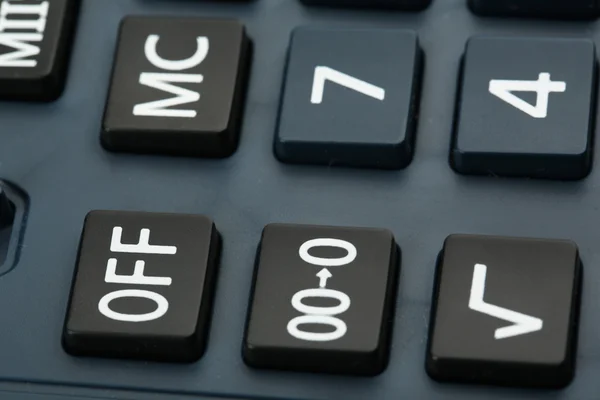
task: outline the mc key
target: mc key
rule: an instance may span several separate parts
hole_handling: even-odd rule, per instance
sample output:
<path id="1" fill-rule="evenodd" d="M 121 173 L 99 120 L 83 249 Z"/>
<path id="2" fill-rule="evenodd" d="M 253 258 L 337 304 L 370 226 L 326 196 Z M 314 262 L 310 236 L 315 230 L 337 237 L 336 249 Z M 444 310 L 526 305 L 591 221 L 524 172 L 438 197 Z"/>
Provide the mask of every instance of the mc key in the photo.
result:
<path id="1" fill-rule="evenodd" d="M 387 365 L 400 261 L 400 252 L 391 232 L 387 230 L 296 225 L 273 224 L 265 227 L 258 254 L 253 291 L 243 349 L 244 361 L 252 367 L 318 372 L 374 375 L 383 371 Z"/>
<path id="2" fill-rule="evenodd" d="M 249 67 L 251 46 L 243 25 L 235 20 L 186 17 L 136 17 L 126 17 L 121 25 L 110 91 L 106 105 L 101 142 L 106 149 L 119 152 L 156 153 L 183 156 L 214 157 L 227 157 L 237 149 L 242 115 L 246 79 Z"/>
<path id="3" fill-rule="evenodd" d="M 219 235 L 212 221 L 205 216 L 113 211 L 93 211 L 87 216 L 81 240 L 77 264 L 63 336 L 64 347 L 70 354 L 180 362 L 190 362 L 199 359 L 204 351 L 207 336 L 220 247 Z"/>
<path id="4" fill-rule="evenodd" d="M 446 239 L 438 264 L 431 317 L 429 342 L 426 367 L 429 375 L 438 380 L 518 386 L 564 387 L 574 377 L 582 268 L 577 245 L 571 241 L 468 235 L 452 235 Z"/>

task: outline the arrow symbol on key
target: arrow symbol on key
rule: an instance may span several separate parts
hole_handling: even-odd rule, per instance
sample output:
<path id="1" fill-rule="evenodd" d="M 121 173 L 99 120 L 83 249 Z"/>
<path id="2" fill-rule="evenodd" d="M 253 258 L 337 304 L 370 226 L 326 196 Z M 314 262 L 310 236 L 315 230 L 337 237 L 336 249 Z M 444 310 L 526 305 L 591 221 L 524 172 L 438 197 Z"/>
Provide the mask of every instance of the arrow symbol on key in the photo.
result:
<path id="1" fill-rule="evenodd" d="M 514 324 L 496 329 L 494 336 L 497 339 L 503 339 L 522 335 L 541 330 L 544 322 L 541 319 L 527 315 L 508 309 L 487 303 L 482 299 L 484 298 L 487 266 L 483 264 L 475 264 L 469 302 L 469 308 L 475 311 L 477 311 Z"/>
<path id="2" fill-rule="evenodd" d="M 323 268 L 320 272 L 316 274 L 317 278 L 318 276 L 320 280 L 319 285 L 319 287 L 323 288 L 326 287 L 327 281 L 328 279 L 332 277 L 332 275 L 330 272 L 327 268 Z"/>

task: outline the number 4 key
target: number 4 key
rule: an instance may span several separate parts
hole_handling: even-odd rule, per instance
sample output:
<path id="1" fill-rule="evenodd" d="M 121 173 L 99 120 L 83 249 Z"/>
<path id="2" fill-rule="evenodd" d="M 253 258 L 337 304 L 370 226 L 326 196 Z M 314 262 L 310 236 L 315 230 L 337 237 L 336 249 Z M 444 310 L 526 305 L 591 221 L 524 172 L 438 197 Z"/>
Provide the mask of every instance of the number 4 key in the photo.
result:
<path id="1" fill-rule="evenodd" d="M 573 39 L 476 37 L 469 40 L 464 57 L 450 157 L 450 164 L 455 171 L 462 174 L 566 180 L 584 179 L 591 170 L 596 81 L 596 55 L 594 43 L 586 39 Z"/>

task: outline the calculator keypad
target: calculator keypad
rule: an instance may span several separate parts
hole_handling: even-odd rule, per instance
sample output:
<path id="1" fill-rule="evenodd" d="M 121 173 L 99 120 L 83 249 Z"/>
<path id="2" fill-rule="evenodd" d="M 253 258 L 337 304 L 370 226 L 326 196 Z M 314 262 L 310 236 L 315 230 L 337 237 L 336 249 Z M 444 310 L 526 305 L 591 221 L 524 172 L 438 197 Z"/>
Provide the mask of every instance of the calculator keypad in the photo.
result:
<path id="1" fill-rule="evenodd" d="M 474 387 L 479 384 L 556 388 L 568 385 L 575 376 L 575 360 L 580 359 L 577 384 L 561 393 L 547 391 L 540 396 L 586 397 L 593 382 L 595 316 L 586 305 L 581 351 L 576 350 L 582 268 L 576 243 L 558 240 L 454 235 L 447 239 L 437 265 L 433 302 L 428 300 L 440 238 L 454 230 L 496 232 L 575 239 L 593 265 L 595 227 L 588 220 L 599 197 L 592 169 L 597 83 L 593 24 L 495 20 L 490 24 L 472 13 L 497 16 L 516 15 L 550 18 L 594 18 L 594 1 L 358 0 L 154 1 L 122 0 L 0 0 L 0 99 L 7 100 L 0 109 L 0 193 L 0 298 L 2 305 L 0 381 L 32 383 L 0 384 L 0 388 L 77 395 L 148 397 L 196 396 L 362 400 L 401 395 L 418 398 L 528 396 L 523 392 Z M 18 104 L 10 100 L 56 100 L 64 86 L 78 4 L 82 3 L 69 90 L 56 104 Z M 569 180 L 588 178 L 578 184 L 463 177 L 457 174 Z M 509 26 L 512 38 L 469 36 L 502 30 Z M 591 267 L 586 282 L 593 300 L 597 275 Z M 261 229 L 268 223 L 291 220 L 312 225 L 268 224 L 257 249 Z M 52 11 L 65 4 L 64 20 L 56 24 Z M 49 73 L 28 77 L 51 58 Z M 428 382 L 426 371 L 435 381 L 474 384 L 459 387 Z M 397 298 L 401 259 L 399 243 L 403 248 L 401 299 Z M 79 232 L 84 214 L 97 207 L 128 211 L 92 211 Z M 225 250 L 221 268 L 221 238 L 212 217 L 224 235 Z M 336 166 L 406 171 L 350 170 Z M 195 160 L 182 157 L 220 158 L 234 156 L 227 160 Z M 469 40 L 461 70 L 459 61 L 465 41 Z M 325 374 L 364 375 L 372 378 L 336 377 Z M 252 62 L 251 91 L 245 97 Z"/>

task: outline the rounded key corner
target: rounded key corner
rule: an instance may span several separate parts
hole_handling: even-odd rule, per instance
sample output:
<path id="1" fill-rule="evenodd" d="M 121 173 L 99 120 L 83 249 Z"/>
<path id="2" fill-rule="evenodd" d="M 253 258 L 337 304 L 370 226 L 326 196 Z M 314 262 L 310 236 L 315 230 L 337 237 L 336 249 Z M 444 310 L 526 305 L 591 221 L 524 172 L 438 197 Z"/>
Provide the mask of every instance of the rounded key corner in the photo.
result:
<path id="1" fill-rule="evenodd" d="M 474 14 L 478 16 L 489 16 L 490 14 L 485 12 L 481 7 L 481 0 L 467 0 L 467 5 L 470 11 Z"/>
<path id="2" fill-rule="evenodd" d="M 225 159 L 233 157 L 237 152 L 240 146 L 239 141 L 239 136 L 233 144 L 227 145 L 228 146 L 223 146 L 221 150 L 216 152 L 211 155 L 204 154 L 202 155 L 196 155 L 196 157 L 210 158 L 221 159 Z"/>
<path id="3" fill-rule="evenodd" d="M 565 389 L 570 386 L 573 381 L 575 377 L 575 371 L 573 370 L 568 373 L 568 375 L 561 379 L 556 380 L 554 385 L 547 386 L 549 387 L 547 388 L 559 390 L 564 389 Z"/>
<path id="4" fill-rule="evenodd" d="M 393 244 L 398 245 L 394 232 L 390 229 L 385 227 L 381 227 L 383 228 L 378 228 L 382 233 L 383 234 L 389 237 L 389 238 Z"/>
<path id="5" fill-rule="evenodd" d="M 114 144 L 114 141 L 112 137 L 113 133 L 110 130 L 110 128 L 105 128 L 104 125 L 100 135 L 99 136 L 99 142 L 101 146 L 105 151 L 112 152 L 119 152 L 121 151 L 119 147 Z"/>
<path id="6" fill-rule="evenodd" d="M 65 92 L 66 88 L 66 82 L 62 82 L 55 87 L 51 90 L 47 92 L 44 96 L 37 97 L 35 100 L 41 102 L 48 103 L 52 103 L 60 100 L 63 96 Z"/>
<path id="7" fill-rule="evenodd" d="M 484 41 L 491 40 L 497 38 L 497 36 L 494 36 L 490 34 L 483 34 L 479 33 L 481 34 L 475 34 L 467 38 L 464 48 L 465 48 L 465 53 L 463 56 L 463 60 L 465 56 L 468 49 L 475 44 L 480 41 Z"/>
<path id="8" fill-rule="evenodd" d="M 384 352 L 386 353 L 382 353 L 382 349 L 378 346 L 370 351 L 370 354 L 366 354 L 364 355 L 370 358 L 373 358 L 373 361 L 367 362 L 364 363 L 364 368 L 349 372 L 348 374 L 351 375 L 361 376 L 367 378 L 373 378 L 382 375 L 388 369 L 389 363 L 389 347 L 385 347 Z"/>
<path id="9" fill-rule="evenodd" d="M 93 209 L 88 211 L 84 217 L 83 222 L 83 229 L 91 223 L 96 219 L 101 219 L 116 213 L 115 211 L 106 209 Z"/>
<path id="10" fill-rule="evenodd" d="M 77 336 L 77 332 L 70 328 L 70 313 L 67 309 L 67 311 L 65 319 L 63 323 L 63 327 L 61 335 L 61 343 L 63 347 L 67 353 L 71 353 L 76 346 L 74 346 L 74 342 L 76 342 Z"/>
<path id="11" fill-rule="evenodd" d="M 298 226 L 299 225 L 288 223 L 276 222 L 272 222 L 267 224 L 263 227 L 261 234 L 261 242 L 267 235 L 271 234 L 271 231 L 280 229 L 291 228 Z"/>
<path id="12" fill-rule="evenodd" d="M 393 160 L 389 164 L 383 165 L 378 166 L 377 169 L 390 170 L 394 170 L 399 171 L 408 169 L 414 161 L 415 155 L 414 146 L 403 143 L 396 148 L 396 155 Z"/>
<path id="13" fill-rule="evenodd" d="M 144 20 L 149 18 L 149 16 L 138 14 L 130 14 L 124 16 L 120 19 L 119 26 L 119 31 L 121 31 L 126 25 L 139 20 Z"/>
<path id="14" fill-rule="evenodd" d="M 74 345 L 72 336 L 70 332 L 64 331 L 63 332 L 61 336 L 61 346 L 64 352 L 69 355 L 72 356 L 79 356 L 80 354 L 77 349 L 77 345 Z"/>
<path id="15" fill-rule="evenodd" d="M 443 242 L 443 247 L 441 251 L 440 250 L 440 255 L 444 250 L 446 246 L 450 245 L 453 241 L 461 239 L 467 238 L 471 235 L 457 233 L 453 233 L 446 236 Z"/>
<path id="16" fill-rule="evenodd" d="M 242 20 L 235 18 L 233 18 L 229 17 L 230 18 L 225 17 L 225 18 L 216 19 L 217 21 L 221 21 L 222 22 L 227 23 L 237 28 L 239 28 L 243 39 L 249 41 L 247 42 L 252 42 L 252 41 L 249 35 L 247 26 L 246 25 Z"/>
<path id="17" fill-rule="evenodd" d="M 433 352 L 431 343 L 428 343 L 425 357 L 425 361 L 424 365 L 425 371 L 429 378 L 437 382 L 444 382 L 445 380 L 443 376 L 440 372 L 438 366 L 439 358 Z"/>
<path id="18" fill-rule="evenodd" d="M 578 174 L 575 174 L 571 177 L 565 178 L 566 181 L 582 181 L 588 178 L 591 173 L 593 169 L 593 163 L 590 159 L 590 161 L 585 163 Z M 583 157 L 591 152 L 591 148 L 583 153 L 582 152 L 582 157 Z M 592 157 L 590 154 L 590 158 Z"/>
<path id="19" fill-rule="evenodd" d="M 284 141 L 282 141 L 278 135 L 275 139 L 273 146 L 273 155 L 278 162 L 285 164 L 293 164 L 293 160 L 289 156 L 288 152 L 285 148 L 286 146 Z"/>
<path id="20" fill-rule="evenodd" d="M 369 372 L 362 374 L 366 377 L 376 377 L 382 375 L 388 369 L 389 363 L 389 358 L 388 358 L 380 363 L 382 364 L 378 366 L 374 369 Z"/>
<path id="21" fill-rule="evenodd" d="M 80 341 L 82 336 L 78 331 L 70 327 L 71 323 L 71 314 L 68 309 L 66 315 L 64 322 L 60 340 L 63 351 L 67 354 L 73 356 L 82 356 L 86 355 L 86 352 L 82 350 Z"/>
<path id="22" fill-rule="evenodd" d="M 246 332 L 241 348 L 241 353 L 242 359 L 245 364 L 250 367 L 256 367 L 258 363 L 255 358 L 255 354 L 254 353 L 256 350 L 255 346 L 250 343 L 248 337 L 248 332 Z"/>
<path id="23" fill-rule="evenodd" d="M 98 215 L 102 214 L 106 212 L 105 210 L 99 210 L 93 209 L 95 210 L 89 210 L 86 214 L 84 218 L 84 223 L 86 223 L 91 219 Z"/>
<path id="24" fill-rule="evenodd" d="M 409 9 L 416 12 L 421 12 L 427 10 L 431 5 L 433 1 L 434 0 L 423 0 L 418 2 L 417 2 L 414 4 L 416 5 Z M 442 0 L 437 0 L 440 1 L 444 1 Z"/>
<path id="25" fill-rule="evenodd" d="M 248 328 L 243 340 L 241 348 L 241 356 L 242 360 L 247 367 L 257 369 L 278 368 L 274 366 L 269 366 L 269 355 L 265 353 L 265 350 L 256 344 L 252 344 L 249 335 L 249 328 Z"/>
<path id="26" fill-rule="evenodd" d="M 448 159 L 448 164 L 451 170 L 457 174 L 462 175 L 474 175 L 469 169 L 465 167 L 464 159 L 464 154 L 460 150 L 455 147 L 453 147 L 450 152 Z"/>
<path id="27" fill-rule="evenodd" d="M 305 25 L 300 25 L 296 26 L 291 29 L 289 34 L 290 42 L 288 50 L 288 57 L 291 52 L 292 51 L 290 51 L 293 45 L 294 40 L 300 35 L 304 33 L 309 33 L 309 32 L 321 29 L 320 26 L 311 24 L 303 24 Z M 301 2 L 304 3 L 304 1 Z"/>
<path id="28" fill-rule="evenodd" d="M 557 242 L 564 244 L 564 245 L 569 247 L 578 254 L 579 254 L 579 247 L 576 241 L 572 239 L 556 239 Z"/>

